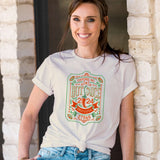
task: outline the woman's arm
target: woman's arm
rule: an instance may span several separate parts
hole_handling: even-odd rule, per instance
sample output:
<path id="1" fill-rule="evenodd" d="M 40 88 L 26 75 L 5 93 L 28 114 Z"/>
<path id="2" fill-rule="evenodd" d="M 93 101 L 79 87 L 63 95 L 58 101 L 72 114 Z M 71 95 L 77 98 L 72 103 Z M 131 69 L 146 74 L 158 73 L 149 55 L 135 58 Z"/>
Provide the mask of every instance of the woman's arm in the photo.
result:
<path id="1" fill-rule="evenodd" d="M 119 128 L 121 144 L 122 150 L 123 160 L 134 160 L 134 113 L 133 96 L 133 92 L 132 92 L 126 96 L 122 101 L 121 106 L 121 112 L 120 117 L 121 115 Z"/>
<path id="2" fill-rule="evenodd" d="M 38 115 L 40 109 L 44 101 L 47 99 L 48 95 L 40 89 L 35 85 L 31 93 L 26 107 L 22 117 L 19 134 L 19 138 L 18 153 L 18 160 L 19 160 L 25 157 L 29 157 L 29 147 L 32 136 L 34 131 L 35 125 Z"/>

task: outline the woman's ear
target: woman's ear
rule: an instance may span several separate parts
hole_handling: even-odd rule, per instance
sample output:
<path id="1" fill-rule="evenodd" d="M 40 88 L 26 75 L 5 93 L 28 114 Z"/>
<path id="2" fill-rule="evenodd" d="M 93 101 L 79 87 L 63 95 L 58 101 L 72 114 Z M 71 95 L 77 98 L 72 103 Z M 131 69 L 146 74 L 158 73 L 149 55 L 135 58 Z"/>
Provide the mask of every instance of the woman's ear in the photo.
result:
<path id="1" fill-rule="evenodd" d="M 108 23 L 109 19 L 108 15 L 107 17 L 106 15 L 104 18 L 106 25 Z"/>
<path id="2" fill-rule="evenodd" d="M 107 24 L 109 19 L 108 16 L 105 16 L 104 19 L 105 23 L 104 25 L 104 23 L 102 24 L 101 28 L 102 32 L 104 30 L 106 25 L 105 24 Z"/>

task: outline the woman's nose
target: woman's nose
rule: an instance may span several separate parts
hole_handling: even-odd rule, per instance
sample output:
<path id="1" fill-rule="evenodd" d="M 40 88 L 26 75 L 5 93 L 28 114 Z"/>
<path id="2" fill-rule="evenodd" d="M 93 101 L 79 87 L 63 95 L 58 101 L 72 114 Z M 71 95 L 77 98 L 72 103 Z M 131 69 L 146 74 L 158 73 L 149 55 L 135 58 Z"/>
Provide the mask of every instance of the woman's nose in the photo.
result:
<path id="1" fill-rule="evenodd" d="M 82 28 L 86 28 L 86 22 L 84 21 L 83 20 L 80 24 L 81 29 Z"/>

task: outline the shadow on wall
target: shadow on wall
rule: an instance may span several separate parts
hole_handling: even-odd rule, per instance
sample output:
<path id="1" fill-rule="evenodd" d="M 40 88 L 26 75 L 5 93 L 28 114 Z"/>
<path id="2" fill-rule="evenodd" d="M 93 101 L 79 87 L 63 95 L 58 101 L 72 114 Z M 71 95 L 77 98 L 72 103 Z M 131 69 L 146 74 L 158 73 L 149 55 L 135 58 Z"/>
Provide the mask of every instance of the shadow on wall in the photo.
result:
<path id="1" fill-rule="evenodd" d="M 0 73 L 0 160 L 3 160 L 2 151 L 2 144 L 4 143 L 3 140 L 2 127 L 2 117 L 3 103 L 3 94 L 2 81 L 2 77 Z"/>

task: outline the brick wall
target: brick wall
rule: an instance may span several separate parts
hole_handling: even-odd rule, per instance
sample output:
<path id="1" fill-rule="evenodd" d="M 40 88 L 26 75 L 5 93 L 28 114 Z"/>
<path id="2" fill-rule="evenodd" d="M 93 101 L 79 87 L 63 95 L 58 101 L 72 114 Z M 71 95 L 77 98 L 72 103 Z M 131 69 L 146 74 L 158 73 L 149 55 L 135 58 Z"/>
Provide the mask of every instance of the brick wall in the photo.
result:
<path id="1" fill-rule="evenodd" d="M 3 77 L 2 79 L 3 83 L 3 94 L 4 98 L 3 111 L 3 116 L 4 120 L 2 126 L 4 140 L 3 149 L 3 155 L 5 160 L 17 160 L 17 153 L 18 135 L 20 122 L 22 114 L 27 102 L 27 100 L 33 86 L 31 80 L 35 72 L 35 50 L 34 43 L 35 39 L 34 32 L 34 25 L 33 4 L 33 0 L 0 0 L 0 43 L 1 67 L 1 73 Z M 38 142 L 37 129 L 36 130 L 32 140 L 31 150 L 31 154 L 34 155 L 37 153 L 38 146 Z"/>
<path id="2" fill-rule="evenodd" d="M 158 108 L 160 112 L 160 106 L 158 106 L 159 99 L 158 95 L 159 89 L 159 81 L 158 70 L 159 72 L 158 63 L 158 52 L 160 49 L 160 1 L 158 0 L 152 1 L 154 0 L 140 0 L 142 1 L 134 0 L 127 0 L 127 6 L 129 14 L 128 19 L 128 32 L 130 36 L 129 45 L 129 50 L 130 54 L 134 57 L 137 69 L 137 79 L 139 86 L 135 93 L 135 103 L 136 133 L 135 131 L 136 141 L 135 150 L 136 154 L 135 159 L 138 160 L 152 160 L 154 159 L 159 160 L 160 158 L 158 153 L 159 151 L 159 136 L 160 132 L 159 127 Z"/>

